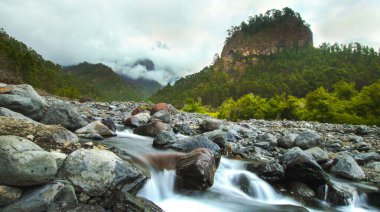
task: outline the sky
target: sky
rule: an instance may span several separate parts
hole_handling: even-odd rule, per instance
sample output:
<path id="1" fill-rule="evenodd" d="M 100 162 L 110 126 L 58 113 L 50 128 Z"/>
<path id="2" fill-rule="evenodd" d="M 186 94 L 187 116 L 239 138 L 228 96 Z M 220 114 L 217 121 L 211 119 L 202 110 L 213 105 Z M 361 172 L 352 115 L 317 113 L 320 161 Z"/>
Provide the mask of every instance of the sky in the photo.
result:
<path id="1" fill-rule="evenodd" d="M 215 54 L 220 54 L 229 28 L 238 25 L 249 17 L 265 12 L 270 9 L 292 8 L 295 12 L 299 12 L 304 20 L 311 25 L 314 37 L 314 45 L 317 46 L 324 42 L 341 43 L 358 42 L 378 50 L 380 46 L 380 0 L 317 0 L 313 1 L 295 0 L 134 0 L 0 0 L 0 27 L 4 28 L 8 34 L 25 43 L 47 59 L 64 66 L 76 64 L 85 61 L 93 63 L 105 63 L 117 71 L 128 75 L 133 78 L 143 77 L 156 80 L 163 84 L 183 76 L 200 71 L 204 67 L 210 65 Z M 149 72 L 142 66 L 132 67 L 133 62 L 141 58 L 149 58 L 155 63 L 156 71 Z"/>

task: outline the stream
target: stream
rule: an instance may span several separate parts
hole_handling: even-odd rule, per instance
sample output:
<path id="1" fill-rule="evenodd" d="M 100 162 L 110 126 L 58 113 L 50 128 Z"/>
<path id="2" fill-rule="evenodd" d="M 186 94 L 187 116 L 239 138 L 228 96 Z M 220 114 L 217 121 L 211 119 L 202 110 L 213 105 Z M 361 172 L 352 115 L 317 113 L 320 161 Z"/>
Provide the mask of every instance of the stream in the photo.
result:
<path id="1" fill-rule="evenodd" d="M 360 193 L 361 189 L 379 191 L 378 187 L 373 186 L 362 183 L 349 182 L 331 177 L 334 184 L 348 187 L 353 190 L 354 198 L 350 205 L 341 207 L 331 207 L 325 202 L 321 200 L 319 206 L 315 207 L 306 206 L 299 202 L 283 195 L 279 193 L 269 184 L 254 174 L 245 169 L 245 163 L 241 161 L 233 160 L 222 157 L 221 162 L 216 172 L 213 186 L 205 191 L 177 191 L 174 189 L 175 177 L 175 171 L 171 170 L 158 171 L 150 169 L 151 177 L 137 195 L 145 198 L 151 200 L 167 212 L 176 211 L 205 211 L 209 212 L 218 211 L 277 211 L 379 211 L 379 209 L 368 205 L 365 193 Z M 171 151 L 173 150 L 159 150 L 152 147 L 153 138 L 136 135 L 127 130 L 117 132 L 119 136 L 106 139 L 100 143 L 110 146 L 115 146 L 123 150 L 132 155 L 142 155 L 148 153 L 159 153 Z"/>

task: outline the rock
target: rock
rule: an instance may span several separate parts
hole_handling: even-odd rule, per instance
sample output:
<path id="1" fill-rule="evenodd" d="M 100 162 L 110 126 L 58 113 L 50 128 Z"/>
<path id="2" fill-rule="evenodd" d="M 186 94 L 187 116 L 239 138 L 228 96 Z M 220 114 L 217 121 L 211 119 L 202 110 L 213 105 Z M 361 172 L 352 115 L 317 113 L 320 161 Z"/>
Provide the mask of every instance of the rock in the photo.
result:
<path id="1" fill-rule="evenodd" d="M 47 212 L 89 212 L 89 211 L 94 212 L 106 212 L 106 211 L 103 207 L 95 205 L 88 205 L 80 203 L 68 203 L 62 202 L 64 203 L 55 203 L 51 204 L 47 210 Z"/>
<path id="2" fill-rule="evenodd" d="M 314 148 L 307 149 L 306 152 L 310 153 L 315 159 L 319 164 L 327 162 L 329 160 L 329 156 L 327 152 L 323 150 L 319 147 L 312 147 Z"/>
<path id="3" fill-rule="evenodd" d="M 328 183 L 329 179 L 327 175 L 315 160 L 312 155 L 308 153 L 303 151 L 299 147 L 295 147 L 288 150 L 283 156 L 282 160 L 280 160 L 283 164 L 284 169 L 285 173 L 285 179 L 292 181 L 300 181 L 312 186 L 317 186 Z"/>
<path id="4" fill-rule="evenodd" d="M 368 153 L 362 153 L 354 154 L 353 157 L 358 164 L 360 165 L 368 163 L 372 161 L 380 161 L 380 154 L 375 152 L 370 152 Z"/>
<path id="5" fill-rule="evenodd" d="M 56 103 L 52 105 L 42 118 L 41 123 L 49 125 L 58 125 L 58 124 L 72 131 L 74 131 L 87 125 L 89 123 L 83 119 L 76 109 L 69 104 L 65 103 Z"/>
<path id="6" fill-rule="evenodd" d="M 324 200 L 329 203 L 340 206 L 347 205 L 351 204 L 353 200 L 353 193 L 355 192 L 352 187 L 346 184 L 340 183 L 339 184 L 330 182 L 329 184 L 323 185 L 317 188 L 317 195 L 319 199 Z"/>
<path id="7" fill-rule="evenodd" d="M 150 113 L 139 113 L 137 114 L 132 116 L 126 119 L 124 123 L 127 126 L 135 127 L 139 127 L 149 122 L 150 118 L 151 118 L 149 114 Z"/>
<path id="8" fill-rule="evenodd" d="M 42 119 L 44 113 L 44 109 L 47 105 L 45 101 L 39 96 L 32 86 L 24 84 L 19 85 L 7 85 L 6 87 L 10 91 L 4 94 L 0 94 L 0 107 L 4 107 L 16 112 L 20 113 L 36 121 L 38 121 Z"/>
<path id="9" fill-rule="evenodd" d="M 102 136 L 98 134 L 78 134 L 79 137 L 93 140 L 102 140 L 104 139 L 103 136 Z"/>
<path id="10" fill-rule="evenodd" d="M 78 201 L 76 196 L 74 187 L 73 186 L 70 182 L 63 180 L 57 180 L 54 182 L 58 182 L 63 184 L 64 186 L 64 188 L 58 193 L 54 199 L 54 202 L 58 202 L 73 203 L 77 203 Z"/>
<path id="11" fill-rule="evenodd" d="M 322 142 L 323 141 L 321 136 L 318 134 L 314 132 L 310 131 L 300 133 L 295 139 L 294 142 L 295 146 L 299 147 L 302 149 L 307 149 L 318 146 L 321 146 Z"/>
<path id="12" fill-rule="evenodd" d="M 16 201 L 20 198 L 22 194 L 22 190 L 18 188 L 9 186 L 1 185 L 0 186 L 0 207 L 8 205 Z"/>
<path id="13" fill-rule="evenodd" d="M 29 191 L 24 194 L 21 199 L 14 203 L 4 208 L 3 212 L 24 211 L 46 211 L 49 206 L 54 200 L 54 199 L 58 192 L 64 188 L 63 184 L 59 182 L 55 182 L 36 188 Z"/>
<path id="14" fill-rule="evenodd" d="M 116 136 L 116 133 L 112 131 L 106 126 L 100 122 L 99 121 L 95 121 L 75 131 L 76 134 L 81 137 L 81 135 L 98 135 L 108 137 L 112 136 Z"/>
<path id="15" fill-rule="evenodd" d="M 0 164 L 8 164 L 0 166 L 0 184 L 18 186 L 29 186 L 42 184 L 48 182 L 54 178 L 57 171 L 57 167 L 56 162 L 49 152 L 47 152 L 32 142 L 23 138 L 15 136 L 0 136 Z"/>
<path id="16" fill-rule="evenodd" d="M 53 125 L 49 125 L 35 124 L 28 121 L 5 117 L 0 117 L 0 135 L 12 135 L 19 136 L 24 138 L 28 138 L 33 137 L 32 141 L 40 146 L 46 150 L 52 149 L 56 149 L 61 147 L 65 144 L 70 145 L 77 143 L 79 139 L 75 134 L 64 128 L 60 126 Z"/>
<path id="17" fill-rule="evenodd" d="M 374 162 L 373 162 L 366 164 L 366 167 L 374 170 L 378 172 L 380 172 L 380 162 L 376 161 Z"/>
<path id="18" fill-rule="evenodd" d="M 71 182 L 76 187 L 81 188 L 89 197 L 102 196 L 109 189 L 125 181 L 129 181 L 130 182 L 139 177 L 140 173 L 137 169 L 127 162 L 121 159 L 113 153 L 107 150 L 87 149 L 80 149 L 75 151 L 68 156 L 59 172 L 59 176 Z"/>
<path id="19" fill-rule="evenodd" d="M 203 190 L 207 189 L 213 185 L 214 179 L 214 175 L 216 170 L 216 166 L 214 156 L 210 150 L 205 148 L 198 148 L 186 154 L 182 157 L 179 160 L 176 167 L 176 188 L 182 188 L 196 190 Z"/>
<path id="20" fill-rule="evenodd" d="M 297 197 L 304 201 L 306 200 L 304 199 L 310 199 L 315 197 L 316 195 L 314 191 L 307 185 L 302 182 L 290 182 L 288 186 L 291 193 L 292 193 Z"/>
<path id="21" fill-rule="evenodd" d="M 349 135 L 346 139 L 351 142 L 356 143 L 362 143 L 363 141 L 363 137 L 354 135 Z"/>
<path id="22" fill-rule="evenodd" d="M 268 182 L 277 182 L 281 181 L 284 177 L 285 173 L 283 168 L 278 162 L 274 161 L 271 161 L 267 163 L 248 163 L 247 166 L 247 170 L 256 174 L 262 179 Z"/>
<path id="23" fill-rule="evenodd" d="M 55 151 L 51 151 L 50 154 L 55 160 L 57 165 L 57 170 L 61 167 L 64 161 L 67 157 L 67 155 L 63 153 Z"/>
<path id="24" fill-rule="evenodd" d="M 367 151 L 371 150 L 371 146 L 368 144 L 364 142 L 360 143 L 359 142 L 356 146 L 356 149 L 359 151 Z"/>
<path id="25" fill-rule="evenodd" d="M 205 148 L 210 150 L 214 155 L 215 156 L 219 156 L 220 158 L 220 154 L 221 154 L 219 146 L 206 137 L 201 135 L 196 135 L 198 136 L 191 137 L 184 140 L 178 142 L 173 145 L 177 150 L 184 152 L 190 152 L 198 148 Z"/>
<path id="26" fill-rule="evenodd" d="M 131 113 L 132 116 L 140 113 L 148 113 L 150 115 L 151 114 L 150 111 L 146 110 L 146 109 L 139 107 L 138 107 L 134 109 Z"/>
<path id="27" fill-rule="evenodd" d="M 347 155 L 341 155 L 334 159 L 334 163 L 335 163 L 331 168 L 331 173 L 336 176 L 350 180 L 361 180 L 365 178 L 365 174 L 361 168 L 351 156 Z"/>
<path id="28" fill-rule="evenodd" d="M 262 135 L 257 137 L 257 140 L 260 142 L 266 142 L 270 143 L 270 146 L 277 146 L 278 143 L 277 140 L 276 136 L 271 133 L 266 133 Z"/>
<path id="29" fill-rule="evenodd" d="M 18 119 L 26 120 L 32 122 L 36 124 L 41 124 L 38 122 L 34 121 L 34 120 L 27 117 L 21 114 L 10 110 L 6 108 L 0 107 L 0 116 L 2 116 Z"/>
<path id="30" fill-rule="evenodd" d="M 168 112 L 169 108 L 169 105 L 165 103 L 159 103 L 154 105 L 153 105 L 150 111 L 152 113 L 150 114 L 155 114 L 157 112 L 161 110 L 167 110 Z"/>
<path id="31" fill-rule="evenodd" d="M 299 135 L 291 132 L 285 132 L 278 140 L 278 146 L 285 148 L 290 148 L 294 147 L 294 144 L 295 138 Z"/>
<path id="32" fill-rule="evenodd" d="M 204 119 L 200 125 L 202 131 L 204 132 L 208 132 L 216 130 L 220 128 L 221 124 L 222 124 L 220 120 L 210 119 L 205 119 L 205 121 Z"/>
<path id="33" fill-rule="evenodd" d="M 202 134 L 207 137 L 215 143 L 222 149 L 224 149 L 230 142 L 235 143 L 237 141 L 235 137 L 232 133 L 219 130 L 216 130 L 214 131 L 207 132 Z"/>
<path id="34" fill-rule="evenodd" d="M 153 146 L 157 148 L 165 148 L 163 147 L 168 146 L 172 143 L 173 143 L 177 141 L 177 139 L 175 135 L 172 131 L 163 131 L 159 133 L 153 141 Z"/>
<path id="35" fill-rule="evenodd" d="M 361 135 L 368 135 L 370 131 L 369 127 L 364 125 L 359 125 L 361 126 L 358 126 L 356 130 L 356 134 Z"/>
<path id="36" fill-rule="evenodd" d="M 90 148 L 94 146 L 94 143 L 92 142 L 88 142 L 84 143 L 85 148 L 86 147 L 89 147 Z"/>
<path id="37" fill-rule="evenodd" d="M 148 136 L 154 137 L 158 135 L 160 132 L 165 131 L 170 131 L 171 129 L 170 125 L 169 125 L 158 120 L 154 120 L 156 119 L 149 121 L 148 123 L 136 128 L 133 132 L 136 134 Z"/>
<path id="38" fill-rule="evenodd" d="M 171 117 L 168 111 L 166 110 L 162 110 L 155 112 L 152 116 L 152 118 L 160 120 L 164 123 L 170 123 Z"/>
<path id="39" fill-rule="evenodd" d="M 110 118 L 103 118 L 101 121 L 101 123 L 108 127 L 111 131 L 116 132 L 117 129 L 115 124 L 113 120 Z"/>

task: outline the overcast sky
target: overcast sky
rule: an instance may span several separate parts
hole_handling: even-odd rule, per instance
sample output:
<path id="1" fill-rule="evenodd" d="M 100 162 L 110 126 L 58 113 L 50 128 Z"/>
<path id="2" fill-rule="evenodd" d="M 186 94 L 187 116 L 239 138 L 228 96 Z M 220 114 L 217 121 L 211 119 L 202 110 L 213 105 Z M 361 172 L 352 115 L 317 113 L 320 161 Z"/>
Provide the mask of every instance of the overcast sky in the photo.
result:
<path id="1" fill-rule="evenodd" d="M 379 50 L 380 44 L 380 0 L 317 0 L 313 1 L 297 0 L 144 0 L 0 0 L 0 24 L 10 35 L 32 47 L 45 58 L 62 65 L 70 65 L 85 61 L 96 63 L 101 62 L 105 63 L 117 70 L 128 74 L 133 77 L 143 76 L 158 80 L 165 84 L 168 80 L 194 73 L 211 64 L 214 54 L 221 52 L 226 35 L 227 29 L 234 25 L 238 25 L 249 17 L 266 11 L 270 9 L 281 9 L 287 6 L 300 13 L 304 20 L 309 23 L 314 34 L 314 45 L 317 46 L 323 42 L 331 42 L 346 43 L 356 41 Z M 132 64 L 137 58 L 151 58 L 156 65 L 158 72 L 146 72 L 142 67 L 137 67 L 132 70 L 124 64 Z"/>

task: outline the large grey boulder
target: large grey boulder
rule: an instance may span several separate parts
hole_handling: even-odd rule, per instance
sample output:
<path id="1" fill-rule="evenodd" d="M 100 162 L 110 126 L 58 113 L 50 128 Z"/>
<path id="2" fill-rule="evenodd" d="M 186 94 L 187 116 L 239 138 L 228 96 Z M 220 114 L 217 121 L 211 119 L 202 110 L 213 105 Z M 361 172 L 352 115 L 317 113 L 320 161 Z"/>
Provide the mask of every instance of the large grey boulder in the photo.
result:
<path id="1" fill-rule="evenodd" d="M 283 165 L 285 173 L 285 179 L 292 181 L 300 181 L 313 186 L 318 186 L 327 183 L 329 180 L 328 176 L 313 157 L 312 155 L 307 152 L 303 151 L 299 147 L 295 147 L 288 150 L 284 155 L 281 161 Z"/>
<path id="2" fill-rule="evenodd" d="M 295 138 L 294 142 L 295 146 L 299 147 L 302 149 L 308 149 L 314 147 L 321 146 L 323 140 L 321 136 L 315 132 L 311 131 L 306 131 L 301 133 Z"/>
<path id="3" fill-rule="evenodd" d="M 131 115 L 133 116 L 127 118 L 124 122 L 125 125 L 128 126 L 135 127 L 139 127 L 143 125 L 144 124 L 148 123 L 151 117 L 150 117 L 149 113 L 148 113 L 142 112 L 144 113 L 139 113 L 135 115 Z"/>
<path id="4" fill-rule="evenodd" d="M 160 120 L 165 123 L 169 123 L 171 118 L 170 113 L 169 114 L 168 110 L 161 110 L 157 112 L 152 115 L 152 118 Z"/>
<path id="5" fill-rule="evenodd" d="M 323 150 L 319 147 L 312 147 L 314 148 L 307 149 L 306 152 L 310 153 L 315 159 L 318 163 L 323 163 L 329 160 L 329 156 L 327 152 Z"/>
<path id="6" fill-rule="evenodd" d="M 284 132 L 284 134 L 283 135 L 279 137 L 278 142 L 278 146 L 285 148 L 290 148 L 294 147 L 294 142 L 296 138 L 298 135 L 298 134 L 291 132 Z"/>
<path id="7" fill-rule="evenodd" d="M 334 163 L 332 167 L 331 168 L 331 173 L 336 176 L 342 178 L 344 178 L 350 180 L 361 180 L 365 178 L 365 174 L 361 168 L 351 156 L 347 155 L 341 155 L 334 159 Z"/>
<path id="8" fill-rule="evenodd" d="M 20 200 L 4 208 L 2 212 L 9 212 L 20 211 L 24 212 L 29 211 L 46 211 L 50 204 L 52 204 L 56 195 L 64 188 L 63 184 L 59 182 L 54 182 L 44 186 L 33 189 L 32 190 L 25 193 Z"/>
<path id="9" fill-rule="evenodd" d="M 59 103 L 57 102 L 52 105 L 42 118 L 41 123 L 49 125 L 60 125 L 72 131 L 74 131 L 88 124 L 88 122 L 82 117 L 81 116 L 76 109 L 69 104 L 65 103 Z"/>
<path id="10" fill-rule="evenodd" d="M 153 141 L 153 146 L 157 148 L 163 148 L 167 147 L 171 144 L 176 142 L 177 141 L 177 137 L 175 135 L 172 131 L 163 131 L 159 133 Z"/>
<path id="11" fill-rule="evenodd" d="M 205 119 L 205 121 L 204 119 L 200 125 L 199 125 L 200 127 L 203 132 L 207 132 L 211 131 L 218 130 L 222 124 L 223 123 L 219 120 L 215 119 Z"/>
<path id="12" fill-rule="evenodd" d="M 278 182 L 282 180 L 283 180 L 285 174 L 284 171 L 283 167 L 276 161 L 269 161 L 271 162 L 257 163 L 248 163 L 247 166 L 247 170 L 256 174 L 262 179 L 268 182 Z"/>
<path id="13" fill-rule="evenodd" d="M 218 145 L 221 149 L 224 149 L 230 142 L 235 143 L 237 141 L 235 137 L 232 133 L 223 131 L 221 130 L 216 130 L 208 132 L 202 134 L 207 137 L 212 141 Z"/>
<path id="14" fill-rule="evenodd" d="M 97 137 L 101 136 L 100 137 L 106 136 L 104 137 L 116 136 L 116 133 L 112 131 L 105 125 L 99 121 L 95 121 L 81 128 L 76 130 L 75 133 L 80 137 L 87 137 L 85 138 L 97 136 Z"/>
<path id="15" fill-rule="evenodd" d="M 57 171 L 57 167 L 55 159 L 51 155 L 50 153 L 45 151 L 37 145 L 26 139 L 15 136 L 0 136 L 0 164 L 7 164 L 0 166 L 0 184 L 18 186 L 29 186 L 42 184 L 48 182 L 54 178 Z"/>
<path id="16" fill-rule="evenodd" d="M 0 207 L 3 206 L 8 205 L 16 201 L 20 198 L 22 194 L 22 190 L 16 187 L 1 185 L 0 186 Z"/>
<path id="17" fill-rule="evenodd" d="M 73 133 L 63 127 L 55 125 L 49 125 L 35 124 L 26 120 L 23 120 L 0 116 L 0 135 L 12 135 L 19 136 L 25 138 L 31 139 L 35 143 L 46 150 L 52 149 L 56 149 L 63 146 L 64 144 L 71 145 L 78 142 L 78 137 Z"/>
<path id="18" fill-rule="evenodd" d="M 16 112 L 20 113 L 34 120 L 38 121 L 42 118 L 44 113 L 44 109 L 47 105 L 43 98 L 41 98 L 33 88 L 32 86 L 25 84 L 19 85 L 8 85 L 3 88 L 9 91 L 1 94 L 0 95 L 0 107 L 4 107 Z"/>
<path id="19" fill-rule="evenodd" d="M 197 136 L 190 137 L 186 139 L 179 141 L 173 145 L 174 148 L 182 152 L 190 152 L 198 148 L 204 148 L 208 149 L 216 156 L 220 156 L 221 153 L 220 148 L 220 147 L 205 136 L 201 135 L 197 135 Z"/>
<path id="20" fill-rule="evenodd" d="M 68 156 L 59 172 L 60 177 L 69 181 L 76 187 L 82 189 L 89 197 L 100 196 L 106 193 L 107 190 L 125 181 L 131 182 L 142 174 L 133 166 L 127 162 L 124 161 L 113 153 L 107 150 L 89 149 L 80 149 L 75 151 Z"/>
<path id="21" fill-rule="evenodd" d="M 18 113 L 3 107 L 0 107 L 0 116 L 2 116 L 18 119 L 26 120 L 32 122 L 36 124 L 41 124 L 37 122 L 32 119 L 29 118 L 25 116 L 20 113 Z"/>
<path id="22" fill-rule="evenodd" d="M 149 122 L 136 128 L 133 132 L 136 134 L 154 137 L 158 135 L 160 132 L 165 131 L 170 131 L 172 130 L 169 124 L 161 122 L 162 121 L 154 119 Z"/>

